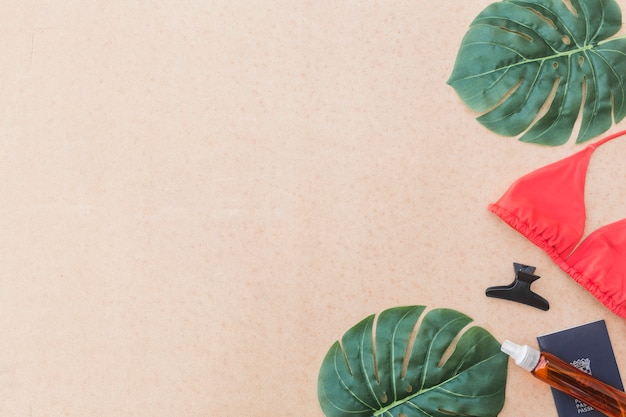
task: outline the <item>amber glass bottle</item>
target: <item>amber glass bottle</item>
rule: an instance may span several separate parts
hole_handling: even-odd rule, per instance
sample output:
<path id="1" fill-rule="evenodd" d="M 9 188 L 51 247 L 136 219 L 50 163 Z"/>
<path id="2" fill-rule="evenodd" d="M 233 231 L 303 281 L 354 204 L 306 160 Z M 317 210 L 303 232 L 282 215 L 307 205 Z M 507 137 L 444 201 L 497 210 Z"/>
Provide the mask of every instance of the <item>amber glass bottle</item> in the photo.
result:
<path id="1" fill-rule="evenodd" d="M 610 417 L 626 417 L 626 393 L 602 382 L 547 352 L 540 352 L 526 345 L 520 346 L 506 340 L 502 346 L 502 351 L 510 355 L 518 365 L 532 373 L 535 377 L 581 401 Z"/>

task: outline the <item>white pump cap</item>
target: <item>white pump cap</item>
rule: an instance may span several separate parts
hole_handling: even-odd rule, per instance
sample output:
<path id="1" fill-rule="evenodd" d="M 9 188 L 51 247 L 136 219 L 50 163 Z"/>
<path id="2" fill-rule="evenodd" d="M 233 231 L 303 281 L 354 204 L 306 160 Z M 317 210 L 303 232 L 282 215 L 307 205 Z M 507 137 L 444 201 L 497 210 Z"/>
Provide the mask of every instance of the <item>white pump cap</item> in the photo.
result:
<path id="1" fill-rule="evenodd" d="M 538 364 L 540 357 L 540 353 L 538 350 L 534 349 L 527 345 L 518 345 L 506 339 L 501 346 L 501 351 L 512 357 L 517 365 L 528 371 L 532 371 Z"/>

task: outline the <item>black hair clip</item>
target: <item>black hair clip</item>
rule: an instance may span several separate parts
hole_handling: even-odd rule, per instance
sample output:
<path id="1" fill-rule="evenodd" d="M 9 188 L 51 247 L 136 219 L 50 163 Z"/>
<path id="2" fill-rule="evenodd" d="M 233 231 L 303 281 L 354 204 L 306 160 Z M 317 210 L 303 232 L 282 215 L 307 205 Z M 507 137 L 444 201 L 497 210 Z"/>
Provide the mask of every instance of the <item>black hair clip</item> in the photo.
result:
<path id="1" fill-rule="evenodd" d="M 531 284 L 541 277 L 534 274 L 536 267 L 514 263 L 515 279 L 513 283 L 505 286 L 494 286 L 486 289 L 486 295 L 489 297 L 504 299 L 521 303 L 546 311 L 550 308 L 548 301 L 531 290 Z"/>

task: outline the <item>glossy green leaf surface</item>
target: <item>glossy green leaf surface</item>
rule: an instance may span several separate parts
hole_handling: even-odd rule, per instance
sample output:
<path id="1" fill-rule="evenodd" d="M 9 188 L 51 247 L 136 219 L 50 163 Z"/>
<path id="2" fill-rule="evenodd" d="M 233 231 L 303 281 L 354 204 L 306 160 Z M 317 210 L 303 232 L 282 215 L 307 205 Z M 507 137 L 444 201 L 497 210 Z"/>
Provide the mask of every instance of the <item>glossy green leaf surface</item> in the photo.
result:
<path id="1" fill-rule="evenodd" d="M 504 0 L 490 5 L 475 18 L 462 41 L 453 71 L 448 82 L 471 109 L 482 114 L 478 117 L 478 121 L 494 132 L 507 136 L 523 134 L 519 140 L 547 145 L 561 145 L 569 140 L 576 122 L 580 123 L 577 142 L 584 142 L 601 134 L 626 116 L 626 39 L 619 37 L 608 39 L 621 28 L 621 11 L 615 0 Z"/>
<path id="2" fill-rule="evenodd" d="M 507 356 L 500 351 L 500 343 L 482 327 L 468 325 L 473 319 L 457 311 L 449 309 L 435 309 L 424 314 L 425 306 L 408 306 L 386 310 L 377 316 L 369 316 L 346 332 L 340 341 L 334 343 L 322 363 L 318 381 L 318 394 L 321 407 L 327 417 L 364 417 L 368 416 L 403 417 L 448 417 L 452 415 L 497 416 L 504 404 L 507 369 Z"/>

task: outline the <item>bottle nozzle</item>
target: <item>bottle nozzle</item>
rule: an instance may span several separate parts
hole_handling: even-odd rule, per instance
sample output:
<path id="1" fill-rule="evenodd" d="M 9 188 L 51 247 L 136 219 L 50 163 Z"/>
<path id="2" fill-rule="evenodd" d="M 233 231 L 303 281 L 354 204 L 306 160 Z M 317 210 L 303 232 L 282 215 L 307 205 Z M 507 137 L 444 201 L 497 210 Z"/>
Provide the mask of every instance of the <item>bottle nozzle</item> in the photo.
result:
<path id="1" fill-rule="evenodd" d="M 540 355 L 539 351 L 536 350 L 527 345 L 519 345 L 505 339 L 501 347 L 501 351 L 512 357 L 517 365 L 528 371 L 532 371 L 536 366 L 539 361 Z"/>

